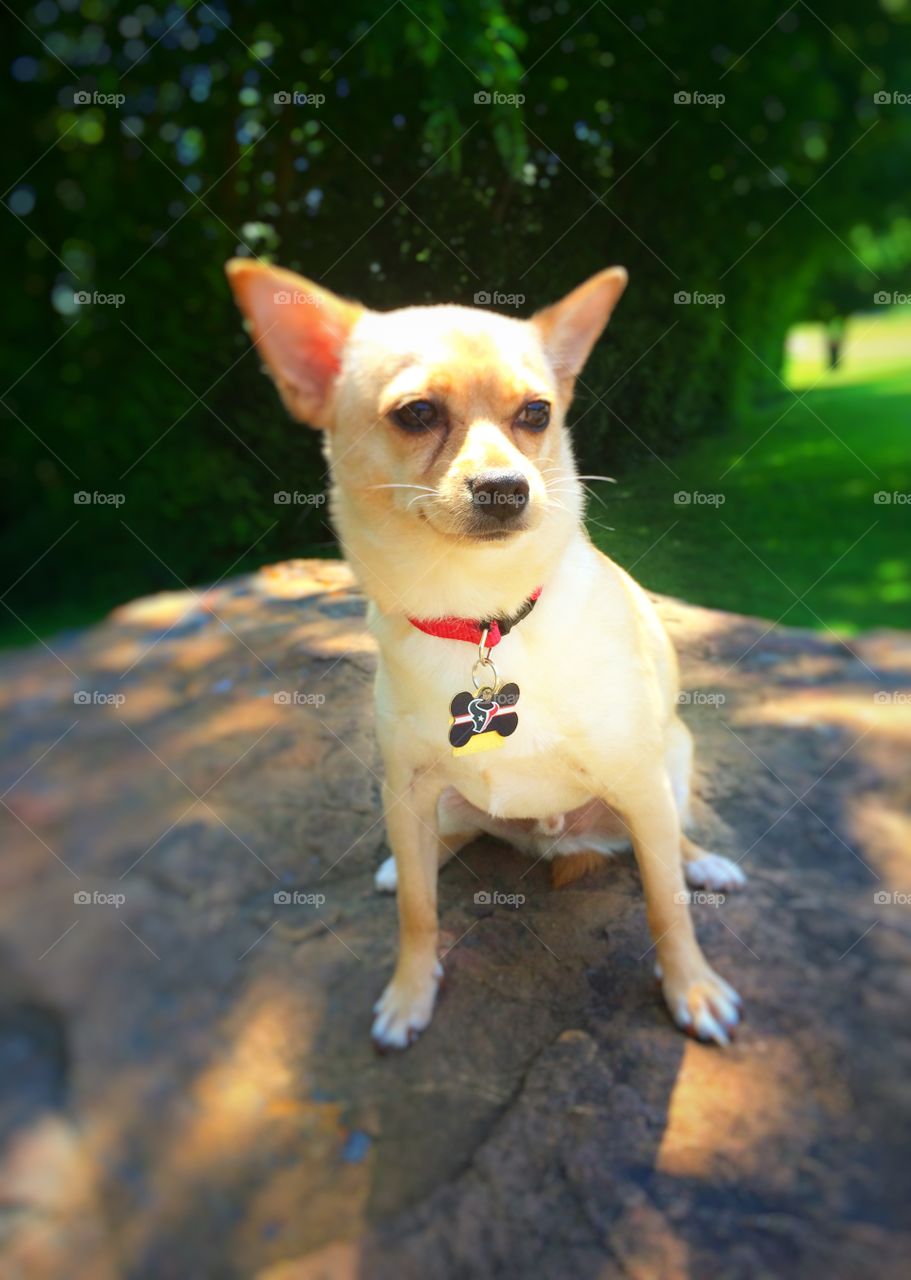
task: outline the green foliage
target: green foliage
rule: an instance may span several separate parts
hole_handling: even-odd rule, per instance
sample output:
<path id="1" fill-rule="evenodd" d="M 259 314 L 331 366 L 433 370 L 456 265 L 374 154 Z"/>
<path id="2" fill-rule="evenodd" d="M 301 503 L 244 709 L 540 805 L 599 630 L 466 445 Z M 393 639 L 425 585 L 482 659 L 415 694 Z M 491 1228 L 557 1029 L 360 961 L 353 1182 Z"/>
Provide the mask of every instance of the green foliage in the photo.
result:
<path id="1" fill-rule="evenodd" d="M 322 7 L 294 0 L 267 16 L 260 0 L 153 6 L 108 0 L 41 1 L 24 9 L 6 79 L 8 204 L 3 359 L 6 512 L 0 534 L 16 611 L 45 610 L 49 600 L 109 603 L 142 590 L 216 578 L 231 565 L 331 548 L 324 507 L 276 507 L 273 492 L 325 486 L 318 438 L 289 421 L 258 369 L 223 280 L 222 264 L 237 252 L 266 255 L 380 309 L 414 301 L 471 301 L 478 291 L 525 295 L 524 315 L 612 261 L 628 266 L 632 282 L 609 335 L 585 372 L 575 412 L 580 452 L 589 471 L 668 454 L 702 433 L 725 430 L 743 409 L 771 393 L 787 326 L 816 307 L 814 289 L 844 265 L 849 242 L 877 273 L 875 257 L 857 247 L 901 226 L 909 146 L 908 106 L 875 102 L 876 91 L 910 85 L 907 2 L 864 6 L 833 0 L 819 18 L 806 6 L 736 6 L 712 0 L 680 15 L 672 6 L 522 6 L 509 0 L 414 0 L 367 16 L 348 0 Z M 75 490 L 125 494 L 122 507 L 73 505 Z M 124 303 L 73 306 L 73 291 L 123 295 Z M 723 306 L 674 304 L 678 292 L 725 295 Z M 674 102 L 680 93 L 726 96 L 722 105 Z M 325 96 L 323 103 L 275 99 L 294 94 Z M 30 565 L 59 537 L 35 572 Z"/>

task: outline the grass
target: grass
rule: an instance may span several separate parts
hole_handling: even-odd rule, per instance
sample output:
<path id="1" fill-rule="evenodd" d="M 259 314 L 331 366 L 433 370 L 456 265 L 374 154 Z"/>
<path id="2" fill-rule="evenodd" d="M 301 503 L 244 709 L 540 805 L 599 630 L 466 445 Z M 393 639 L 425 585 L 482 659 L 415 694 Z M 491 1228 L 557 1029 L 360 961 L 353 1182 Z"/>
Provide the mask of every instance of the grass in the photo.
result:
<path id="1" fill-rule="evenodd" d="M 691 446 L 684 455 L 665 460 L 654 458 L 618 478 L 618 485 L 592 484 L 595 497 L 589 508 L 592 536 L 600 546 L 649 588 L 709 606 L 762 616 L 788 624 L 852 632 L 877 626 L 911 628 L 911 418 L 911 309 L 852 319 L 838 370 L 825 369 L 821 330 L 808 326 L 792 333 L 781 401 Z M 875 500 L 877 494 L 905 494 L 905 502 Z M 690 494 L 689 502 L 674 501 L 679 494 Z"/>

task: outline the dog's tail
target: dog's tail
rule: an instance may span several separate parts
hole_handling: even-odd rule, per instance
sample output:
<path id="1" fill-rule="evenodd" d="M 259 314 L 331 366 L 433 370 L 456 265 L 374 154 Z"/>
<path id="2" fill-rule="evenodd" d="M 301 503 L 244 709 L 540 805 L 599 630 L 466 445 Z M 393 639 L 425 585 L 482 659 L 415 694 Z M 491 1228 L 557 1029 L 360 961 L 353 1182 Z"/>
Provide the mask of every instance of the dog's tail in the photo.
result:
<path id="1" fill-rule="evenodd" d="M 555 856 L 551 863 L 551 875 L 552 887 L 556 889 L 565 887 L 587 874 L 603 866 L 604 862 L 604 855 L 596 852 L 581 852 Z"/>

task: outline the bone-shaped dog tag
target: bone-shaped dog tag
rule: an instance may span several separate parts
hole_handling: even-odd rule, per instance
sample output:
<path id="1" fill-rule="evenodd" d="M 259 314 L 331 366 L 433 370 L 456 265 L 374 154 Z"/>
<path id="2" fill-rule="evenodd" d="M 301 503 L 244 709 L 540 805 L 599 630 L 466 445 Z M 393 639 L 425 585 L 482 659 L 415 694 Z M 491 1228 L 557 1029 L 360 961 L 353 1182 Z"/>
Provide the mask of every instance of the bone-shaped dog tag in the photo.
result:
<path id="1" fill-rule="evenodd" d="M 505 738 L 514 733 L 518 725 L 517 704 L 520 692 L 517 683 L 507 683 L 497 693 L 490 689 L 481 689 L 478 693 L 460 692 L 452 699 L 450 710 L 451 716 L 449 738 L 455 756 L 472 754 L 501 747 Z"/>

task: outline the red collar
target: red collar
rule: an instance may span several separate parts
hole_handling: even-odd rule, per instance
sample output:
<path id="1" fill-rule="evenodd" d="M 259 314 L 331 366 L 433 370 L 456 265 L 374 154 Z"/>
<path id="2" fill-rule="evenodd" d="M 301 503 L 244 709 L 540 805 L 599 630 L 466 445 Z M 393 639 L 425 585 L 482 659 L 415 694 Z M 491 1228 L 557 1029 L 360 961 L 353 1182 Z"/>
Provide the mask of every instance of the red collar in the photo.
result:
<path id="1" fill-rule="evenodd" d="M 538 586 L 516 613 L 508 617 L 478 620 L 455 617 L 447 617 L 428 619 L 409 618 L 409 622 L 415 627 L 425 633 L 440 638 L 465 641 L 480 646 L 484 630 L 487 630 L 486 647 L 493 648 L 520 621 L 530 613 L 541 594 L 542 588 Z"/>

